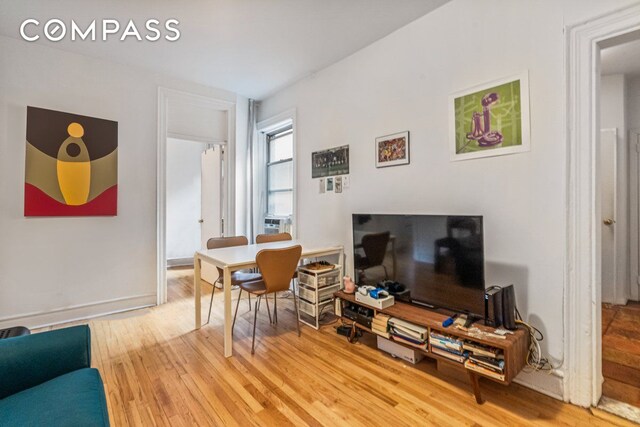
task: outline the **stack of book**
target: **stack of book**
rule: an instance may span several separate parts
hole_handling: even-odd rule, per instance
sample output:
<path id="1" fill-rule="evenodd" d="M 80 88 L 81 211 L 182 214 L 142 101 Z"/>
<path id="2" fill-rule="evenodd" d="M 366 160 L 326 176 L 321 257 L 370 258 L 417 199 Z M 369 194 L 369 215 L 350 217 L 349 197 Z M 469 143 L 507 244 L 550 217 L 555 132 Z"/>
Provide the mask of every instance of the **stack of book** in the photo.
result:
<path id="1" fill-rule="evenodd" d="M 469 357 L 465 364 L 466 368 L 490 377 L 503 381 L 505 380 L 505 374 L 504 369 L 505 365 L 504 358 L 504 353 L 499 349 L 473 342 L 465 342 L 463 346 L 469 353 Z"/>
<path id="2" fill-rule="evenodd" d="M 390 335 L 393 340 L 399 343 L 424 350 L 427 350 L 428 342 L 428 330 L 425 328 L 400 319 L 391 317 L 388 321 Z"/>
<path id="3" fill-rule="evenodd" d="M 390 337 L 389 331 L 389 327 L 388 323 L 389 323 L 390 316 L 380 313 L 376 313 L 372 321 L 371 326 L 372 332 L 387 339 Z"/>
<path id="4" fill-rule="evenodd" d="M 464 349 L 463 346 L 464 342 L 458 338 L 433 331 L 431 331 L 430 335 L 431 351 L 432 353 L 453 361 L 460 363 L 464 363 L 470 353 Z"/>

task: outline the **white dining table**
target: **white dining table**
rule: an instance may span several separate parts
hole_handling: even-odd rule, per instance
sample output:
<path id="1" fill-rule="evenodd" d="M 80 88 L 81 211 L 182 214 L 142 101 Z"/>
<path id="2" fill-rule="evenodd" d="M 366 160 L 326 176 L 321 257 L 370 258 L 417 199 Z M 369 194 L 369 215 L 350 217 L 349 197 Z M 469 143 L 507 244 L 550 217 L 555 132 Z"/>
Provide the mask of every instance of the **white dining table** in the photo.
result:
<path id="1" fill-rule="evenodd" d="M 257 267 L 256 256 L 259 251 L 265 249 L 278 249 L 298 245 L 302 247 L 301 259 L 306 259 L 334 255 L 338 255 L 340 264 L 344 264 L 344 248 L 340 245 L 325 245 L 296 240 L 283 241 L 213 249 L 205 249 L 197 251 L 194 256 L 195 318 L 195 328 L 200 329 L 202 325 L 201 314 L 201 297 L 202 293 L 201 266 L 203 261 L 223 269 L 224 297 L 224 354 L 226 358 L 232 356 L 232 311 L 231 274 L 235 271 Z"/>

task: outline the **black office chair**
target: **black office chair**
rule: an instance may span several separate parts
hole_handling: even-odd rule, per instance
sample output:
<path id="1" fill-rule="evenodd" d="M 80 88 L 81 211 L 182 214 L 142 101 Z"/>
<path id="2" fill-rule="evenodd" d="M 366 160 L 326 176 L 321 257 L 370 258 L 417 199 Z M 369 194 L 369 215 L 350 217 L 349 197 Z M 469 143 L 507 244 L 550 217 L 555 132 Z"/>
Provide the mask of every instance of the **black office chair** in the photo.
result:
<path id="1" fill-rule="evenodd" d="M 383 264 L 386 254 L 387 247 L 390 240 L 390 231 L 366 234 L 362 237 L 361 244 L 364 253 L 364 257 L 358 254 L 357 253 L 354 260 L 355 268 L 364 274 L 365 270 L 380 266 L 384 269 L 385 276 L 385 280 L 388 279 L 388 274 L 386 266 Z"/>

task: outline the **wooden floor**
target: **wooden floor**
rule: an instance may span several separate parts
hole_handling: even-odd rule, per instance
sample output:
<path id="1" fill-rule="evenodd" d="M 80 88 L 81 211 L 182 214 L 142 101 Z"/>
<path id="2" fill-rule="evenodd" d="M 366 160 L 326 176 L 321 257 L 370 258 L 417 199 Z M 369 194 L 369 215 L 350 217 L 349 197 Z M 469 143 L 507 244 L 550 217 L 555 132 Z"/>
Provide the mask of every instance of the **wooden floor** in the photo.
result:
<path id="1" fill-rule="evenodd" d="M 631 302 L 625 306 L 619 306 L 603 304 L 602 319 L 603 324 L 602 355 L 603 375 L 605 379 L 603 386 L 603 395 L 635 406 L 640 407 L 640 302 Z"/>
<path id="2" fill-rule="evenodd" d="M 252 313 L 247 312 L 246 301 L 241 302 L 234 338 L 235 356 L 227 360 L 222 355 L 222 293 L 216 293 L 211 323 L 198 331 L 193 330 L 192 270 L 171 270 L 169 274 L 169 303 L 162 306 L 90 321 L 92 332 L 93 363 L 103 375 L 112 425 L 117 426 L 249 425 L 272 426 L 296 425 L 403 426 L 444 425 L 449 426 L 614 425 L 609 421 L 594 417 L 589 410 L 566 404 L 515 384 L 505 387 L 487 381 L 482 383 L 487 403 L 477 406 L 468 385 L 446 377 L 436 371 L 434 363 L 425 361 L 415 367 L 391 358 L 369 346 L 373 340 L 352 345 L 336 334 L 332 326 L 326 326 L 319 332 L 303 325 L 301 338 L 297 338 L 290 301 L 279 303 L 279 325 L 269 325 L 264 309 L 260 312 L 255 356 L 250 354 Z M 618 425 L 629 425 L 626 421 L 609 416 Z M 203 306 L 208 307 L 210 294 L 203 295 Z"/>

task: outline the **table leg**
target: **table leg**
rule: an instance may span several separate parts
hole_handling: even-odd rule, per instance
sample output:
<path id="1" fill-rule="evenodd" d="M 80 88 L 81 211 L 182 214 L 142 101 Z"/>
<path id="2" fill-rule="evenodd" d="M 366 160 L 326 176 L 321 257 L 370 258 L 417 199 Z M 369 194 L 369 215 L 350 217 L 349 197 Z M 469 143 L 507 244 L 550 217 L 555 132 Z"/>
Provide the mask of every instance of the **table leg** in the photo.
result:
<path id="1" fill-rule="evenodd" d="M 472 386 L 476 401 L 479 405 L 484 403 L 481 393 L 478 375 L 468 370 L 467 373 L 468 371 L 469 378 Z"/>
<path id="2" fill-rule="evenodd" d="M 195 330 L 200 329 L 201 325 L 201 260 L 197 253 L 194 256 L 194 281 L 195 315 Z"/>
<path id="3" fill-rule="evenodd" d="M 231 273 L 228 267 L 223 268 L 224 275 L 223 284 L 224 294 L 224 353 L 225 357 L 231 357 L 233 349 L 232 348 L 232 312 Z"/>

